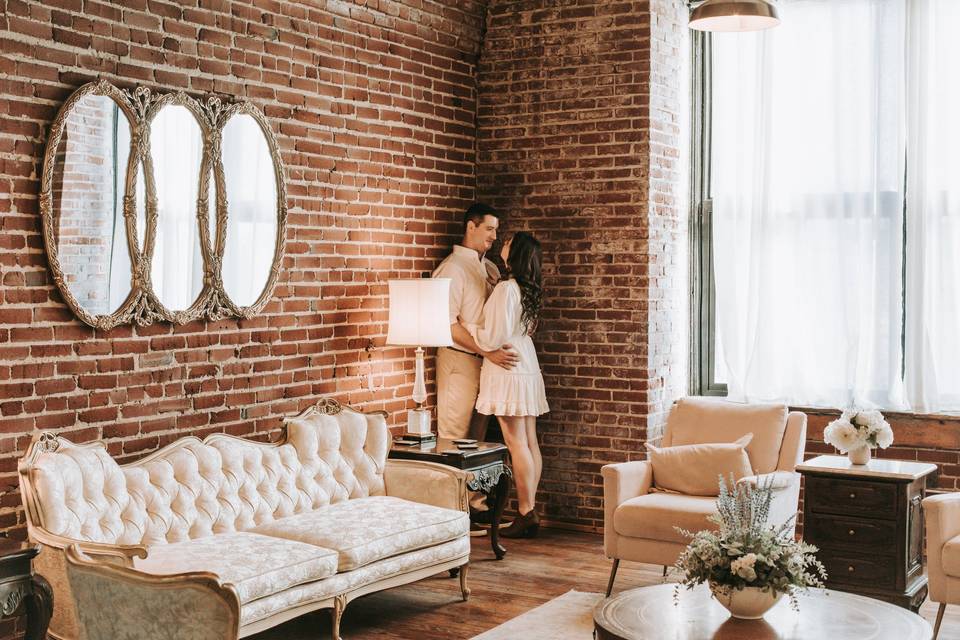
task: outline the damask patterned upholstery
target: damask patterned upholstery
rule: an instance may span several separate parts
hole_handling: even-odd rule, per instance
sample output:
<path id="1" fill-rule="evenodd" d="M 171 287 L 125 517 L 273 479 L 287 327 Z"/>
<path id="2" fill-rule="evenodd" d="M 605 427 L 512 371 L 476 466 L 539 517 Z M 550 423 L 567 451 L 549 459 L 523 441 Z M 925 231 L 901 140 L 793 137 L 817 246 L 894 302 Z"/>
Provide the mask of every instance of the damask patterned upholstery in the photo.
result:
<path id="1" fill-rule="evenodd" d="M 147 558 L 135 560 L 134 568 L 146 573 L 162 575 L 201 571 L 213 572 L 223 583 L 233 585 L 242 604 L 281 592 L 286 589 L 308 582 L 321 580 L 337 573 L 338 552 L 302 543 L 250 533 L 229 533 L 176 543 L 150 546 Z"/>
<path id="2" fill-rule="evenodd" d="M 339 553 L 339 572 L 349 571 L 388 557 L 449 541 L 469 534 L 469 519 L 466 513 L 415 503 L 387 496 L 377 496 L 352 500 L 332 505 L 324 509 L 274 521 L 252 530 L 254 532 L 332 549 Z"/>

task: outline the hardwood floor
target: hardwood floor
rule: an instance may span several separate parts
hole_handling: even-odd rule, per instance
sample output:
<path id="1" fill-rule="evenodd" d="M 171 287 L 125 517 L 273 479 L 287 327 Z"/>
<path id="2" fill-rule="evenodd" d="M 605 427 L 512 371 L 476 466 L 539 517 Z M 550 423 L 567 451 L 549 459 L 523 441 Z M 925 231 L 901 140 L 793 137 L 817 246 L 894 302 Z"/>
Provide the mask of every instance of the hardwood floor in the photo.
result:
<path id="1" fill-rule="evenodd" d="M 468 602 L 460 602 L 459 580 L 449 578 L 446 573 L 412 584 L 360 598 L 347 607 L 341 630 L 344 640 L 465 640 L 515 617 L 572 589 L 584 592 L 604 592 L 611 564 L 603 557 L 601 536 L 590 534 L 541 528 L 541 536 L 534 540 L 507 540 L 509 552 L 503 561 L 495 561 L 487 538 L 474 538 L 469 584 L 473 592 Z M 256 640 L 328 640 L 330 636 L 330 617 L 327 611 L 307 615 L 252 637 Z M 623 562 L 618 573 L 615 591 L 661 582 L 661 567 Z M 940 640 L 960 640 L 960 609 L 959 605 L 947 609 L 940 635 Z M 938 605 L 927 601 L 920 613 L 933 625 Z"/>

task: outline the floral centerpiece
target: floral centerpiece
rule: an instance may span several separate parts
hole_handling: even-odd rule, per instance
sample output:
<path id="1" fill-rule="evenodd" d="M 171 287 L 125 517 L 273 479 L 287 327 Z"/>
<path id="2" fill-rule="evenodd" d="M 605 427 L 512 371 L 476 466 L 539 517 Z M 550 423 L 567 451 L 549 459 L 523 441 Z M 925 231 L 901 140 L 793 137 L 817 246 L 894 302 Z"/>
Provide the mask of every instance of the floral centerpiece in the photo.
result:
<path id="1" fill-rule="evenodd" d="M 794 609 L 798 608 L 795 593 L 810 587 L 822 587 L 826 576 L 825 568 L 813 555 L 818 548 L 792 538 L 793 519 L 779 525 L 767 524 L 773 495 L 769 484 L 754 487 L 748 483 L 735 484 L 731 476 L 731 490 L 721 478 L 719 496 L 717 500 L 718 512 L 709 519 L 720 526 L 719 531 L 706 530 L 695 533 L 677 529 L 693 539 L 675 563 L 682 577 L 676 593 L 678 598 L 681 585 L 689 589 L 707 581 L 715 598 L 737 618 L 759 618 L 784 595 L 788 596 Z"/>
<path id="2" fill-rule="evenodd" d="M 852 464 L 866 464 L 870 460 L 872 449 L 879 447 L 885 449 L 893 443 L 893 433 L 891 427 L 878 410 L 866 410 L 848 409 L 843 412 L 840 418 L 829 423 L 824 431 L 824 441 L 837 449 L 842 453 L 847 453 Z"/>

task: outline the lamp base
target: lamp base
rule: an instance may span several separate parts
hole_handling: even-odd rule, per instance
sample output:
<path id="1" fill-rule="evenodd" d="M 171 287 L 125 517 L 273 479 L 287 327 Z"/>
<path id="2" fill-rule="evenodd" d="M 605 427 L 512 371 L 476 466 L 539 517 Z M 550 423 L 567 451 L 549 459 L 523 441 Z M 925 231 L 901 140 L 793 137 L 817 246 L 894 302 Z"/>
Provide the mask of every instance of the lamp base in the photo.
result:
<path id="1" fill-rule="evenodd" d="M 431 415 L 429 410 L 425 409 L 413 409 L 408 410 L 407 431 L 408 434 L 431 434 Z"/>

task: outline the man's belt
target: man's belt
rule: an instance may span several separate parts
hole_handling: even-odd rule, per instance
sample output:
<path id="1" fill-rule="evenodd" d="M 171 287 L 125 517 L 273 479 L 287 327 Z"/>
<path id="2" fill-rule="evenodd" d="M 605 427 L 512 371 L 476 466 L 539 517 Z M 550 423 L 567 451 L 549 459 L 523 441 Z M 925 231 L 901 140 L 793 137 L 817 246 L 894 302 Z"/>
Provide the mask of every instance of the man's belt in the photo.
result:
<path id="1" fill-rule="evenodd" d="M 445 348 L 462 353 L 468 355 L 478 358 L 482 358 L 484 357 L 479 354 L 478 354 L 453 347 L 445 347 Z"/>

